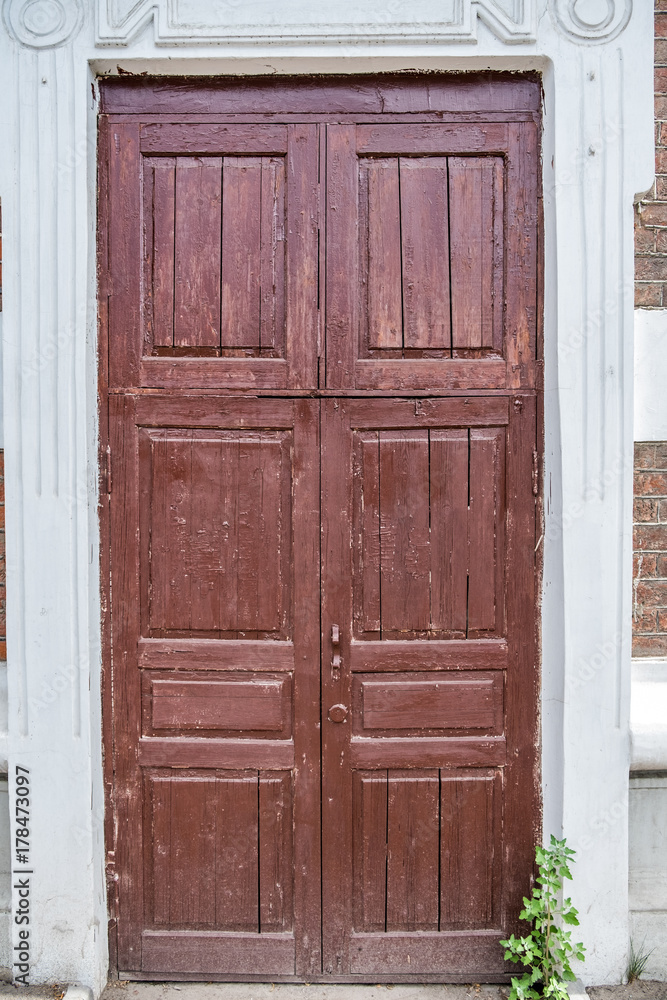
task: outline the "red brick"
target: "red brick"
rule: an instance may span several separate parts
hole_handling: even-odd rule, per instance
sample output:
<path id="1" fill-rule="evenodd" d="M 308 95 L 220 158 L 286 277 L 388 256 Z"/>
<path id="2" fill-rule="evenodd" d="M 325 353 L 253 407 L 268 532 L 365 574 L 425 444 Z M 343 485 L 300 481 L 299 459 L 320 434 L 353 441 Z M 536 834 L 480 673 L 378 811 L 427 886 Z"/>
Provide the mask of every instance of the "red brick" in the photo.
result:
<path id="1" fill-rule="evenodd" d="M 667 525 L 642 525 L 634 527 L 634 550 L 648 551 L 660 553 L 667 552 Z"/>
<path id="2" fill-rule="evenodd" d="M 667 227 L 667 203 L 661 202 L 657 203 L 650 203 L 645 206 L 642 213 L 642 224 L 646 227 L 650 226 L 663 227 Z M 667 149 L 662 154 L 665 158 L 665 164 L 667 167 Z"/>
<path id="3" fill-rule="evenodd" d="M 656 609 L 646 609 L 638 603 L 633 611 L 632 624 L 633 634 L 655 634 L 658 630 L 657 622 L 658 620 L 658 613 Z"/>
<path id="4" fill-rule="evenodd" d="M 667 257 L 655 255 L 650 256 L 637 254 L 635 257 L 635 276 L 636 280 L 665 281 L 667 278 Z"/>
<path id="5" fill-rule="evenodd" d="M 667 500 L 662 500 L 659 502 L 658 521 L 660 523 L 667 523 Z"/>
<path id="6" fill-rule="evenodd" d="M 654 442 L 634 442 L 634 461 L 635 471 L 642 469 L 650 469 L 655 468 L 655 450 L 656 446 Z"/>
<path id="7" fill-rule="evenodd" d="M 655 0 L 654 9 L 655 12 L 662 11 L 667 11 L 667 0 Z"/>
<path id="8" fill-rule="evenodd" d="M 667 253 L 667 230 L 652 230 L 655 234 L 655 250 L 652 252 L 663 253 Z M 652 251 L 644 251 L 648 253 Z M 636 238 L 635 243 L 636 245 Z"/>
<path id="9" fill-rule="evenodd" d="M 667 235 L 661 231 L 651 230 L 647 230 L 640 226 L 635 229 L 635 252 L 642 253 L 652 253 L 656 251 L 656 233 L 660 236 Z"/>
<path id="10" fill-rule="evenodd" d="M 667 472 L 647 471 L 645 472 L 636 472 L 634 476 L 634 491 L 635 497 L 667 497 Z"/>
<path id="11" fill-rule="evenodd" d="M 654 85 L 655 93 L 663 94 L 667 93 L 667 69 L 658 67 L 656 67 L 654 75 Z"/>
<path id="12" fill-rule="evenodd" d="M 657 200 L 667 200 L 667 176 L 661 175 L 656 177 L 655 186 L 655 191 Z"/>
<path id="13" fill-rule="evenodd" d="M 635 591 L 635 602 L 644 609 L 653 608 L 667 608 L 667 581 L 654 580 L 652 581 L 640 581 L 637 585 Z"/>
<path id="14" fill-rule="evenodd" d="M 667 442 L 655 442 L 655 454 L 653 468 L 663 470 L 667 470 Z"/>
<path id="15" fill-rule="evenodd" d="M 642 579 L 648 578 L 652 578 L 663 575 L 657 572 L 657 563 L 659 558 L 655 553 L 635 552 L 633 558 L 633 581 L 639 577 Z"/>
<path id="16" fill-rule="evenodd" d="M 667 65 L 667 41 L 663 39 L 656 39 L 654 51 L 654 62 L 656 66 L 663 66 Z"/>
<path id="17" fill-rule="evenodd" d="M 635 299 L 634 303 L 636 308 L 645 307 L 661 307 L 663 298 L 663 284 L 656 282 L 637 282 L 635 285 Z"/>
<path id="18" fill-rule="evenodd" d="M 657 631 L 667 634 L 667 608 L 666 610 L 658 611 L 658 618 Z"/>
<path id="19" fill-rule="evenodd" d="M 654 20 L 654 28 L 655 38 L 667 38 L 667 14 L 663 13 L 656 13 Z"/>
<path id="20" fill-rule="evenodd" d="M 662 122 L 667 121 L 667 98 L 660 96 L 655 96 L 654 101 L 654 112 L 656 120 Z"/>
<path id="21" fill-rule="evenodd" d="M 633 636 L 632 649 L 632 655 L 636 657 L 660 656 L 667 655 L 667 634 L 650 636 L 646 635 Z"/>
<path id="22" fill-rule="evenodd" d="M 635 498 L 633 506 L 633 521 L 636 523 L 658 523 L 659 517 L 660 501 L 653 499 Z M 667 516 L 667 504 L 665 507 L 665 513 Z"/>
<path id="23" fill-rule="evenodd" d="M 661 554 L 656 556 L 656 576 L 662 578 L 667 578 L 667 554 Z"/>

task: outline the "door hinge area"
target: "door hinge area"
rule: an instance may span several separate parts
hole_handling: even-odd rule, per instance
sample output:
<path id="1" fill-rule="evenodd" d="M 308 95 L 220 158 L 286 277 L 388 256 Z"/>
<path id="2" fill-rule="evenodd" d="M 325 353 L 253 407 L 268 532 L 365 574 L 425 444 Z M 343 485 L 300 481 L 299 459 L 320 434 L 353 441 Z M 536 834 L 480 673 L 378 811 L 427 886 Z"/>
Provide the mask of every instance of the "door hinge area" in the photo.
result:
<path id="1" fill-rule="evenodd" d="M 539 479 L 538 452 L 534 448 L 532 455 L 532 493 L 536 498 L 538 495 L 538 483 Z"/>
<path id="2" fill-rule="evenodd" d="M 103 472 L 103 489 L 106 494 L 110 495 L 112 491 L 111 455 L 111 450 L 110 445 L 108 445 L 105 454 L 105 466 Z"/>

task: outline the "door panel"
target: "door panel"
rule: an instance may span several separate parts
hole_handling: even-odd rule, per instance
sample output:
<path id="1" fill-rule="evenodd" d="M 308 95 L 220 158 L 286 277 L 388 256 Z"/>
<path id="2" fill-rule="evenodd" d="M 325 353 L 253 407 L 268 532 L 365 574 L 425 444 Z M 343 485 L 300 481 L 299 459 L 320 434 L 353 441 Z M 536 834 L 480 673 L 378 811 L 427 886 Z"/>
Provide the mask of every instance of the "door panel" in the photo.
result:
<path id="1" fill-rule="evenodd" d="M 189 398 L 114 396 L 110 402 L 115 497 L 112 571 L 115 648 L 126 651 L 116 660 L 115 715 L 117 834 L 121 867 L 119 957 L 122 968 L 139 973 L 200 973 L 223 969 L 230 974 L 310 975 L 320 968 L 319 939 L 309 929 L 319 924 L 319 839 L 318 631 L 319 426 L 317 401 L 255 400 L 231 404 L 215 397 Z M 308 765 L 294 770 L 297 757 Z"/>
<path id="2" fill-rule="evenodd" d="M 461 978 L 480 972 L 494 978 L 505 970 L 501 950 L 490 950 L 490 935 L 500 938 L 520 910 L 523 885 L 512 877 L 512 863 L 530 865 L 532 847 L 519 816 L 531 814 L 532 789 L 515 782 L 516 771 L 535 767 L 533 740 L 516 728 L 516 717 L 533 694 L 518 691 L 517 677 L 531 663 L 532 628 L 516 618 L 517 602 L 533 601 L 533 581 L 523 577 L 517 590 L 517 554 L 513 548 L 515 525 L 523 531 L 523 549 L 535 546 L 530 461 L 535 432 L 533 400 L 531 396 L 489 401 L 483 399 L 395 401 L 360 399 L 323 401 L 323 801 L 324 969 L 332 974 L 410 975 L 429 937 L 427 968 Z M 331 639 L 340 636 L 340 664 Z M 460 946 L 453 954 L 452 933 Z"/>
<path id="3" fill-rule="evenodd" d="M 520 167 L 537 142 L 534 124 L 527 123 L 467 125 L 417 124 L 327 125 L 328 162 L 327 223 L 327 387 L 336 388 L 418 390 L 531 387 L 535 386 L 536 234 L 536 174 L 529 179 Z"/>
<path id="4" fill-rule="evenodd" d="M 114 208 L 110 219 L 109 252 L 115 287 L 109 310 L 110 335 L 117 348 L 110 355 L 110 387 L 124 389 L 133 387 L 300 388 L 317 385 L 318 329 L 318 191 L 319 125 L 145 124 L 124 121 L 113 124 L 109 131 L 109 184 Z"/>

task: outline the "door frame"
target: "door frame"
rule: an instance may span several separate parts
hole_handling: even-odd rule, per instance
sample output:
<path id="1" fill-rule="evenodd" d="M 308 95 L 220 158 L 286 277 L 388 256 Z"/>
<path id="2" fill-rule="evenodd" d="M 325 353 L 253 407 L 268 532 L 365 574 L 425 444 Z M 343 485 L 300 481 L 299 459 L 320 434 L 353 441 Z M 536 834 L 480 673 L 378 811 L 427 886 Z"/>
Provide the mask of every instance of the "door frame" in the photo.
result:
<path id="1" fill-rule="evenodd" d="M 105 301 L 110 286 L 103 278 L 99 285 L 100 306 L 99 315 L 99 402 L 100 535 L 102 542 L 100 549 L 103 619 L 102 722 L 104 747 L 112 745 L 113 733 L 111 710 L 112 679 L 109 545 L 104 544 L 105 537 L 110 540 L 111 522 L 107 492 L 112 482 L 110 459 L 108 419 L 104 405 L 109 383 L 108 350 L 108 314 Z M 110 967 L 117 969 L 115 942 L 117 915 L 116 885 L 118 876 L 113 848 L 108 848 L 106 869 L 108 897 Z M 537 485 L 543 450 L 543 415 L 542 361 L 538 360 L 530 377 L 535 379 L 536 418 L 538 433 L 537 453 L 533 458 L 530 473 Z M 107 845 L 115 845 L 113 779 L 111 768 L 111 754 L 105 754 L 105 838 Z M 536 346 L 538 359 L 542 358 L 543 334 L 543 284 L 542 280 L 543 254 L 542 247 L 543 229 L 540 213 L 538 249 L 539 255 L 536 324 Z M 100 199 L 98 221 L 98 262 L 101 275 L 105 273 L 109 245 L 104 231 L 109 218 L 107 204 Z M 488 389 L 448 389 L 438 386 L 428 389 L 415 389 L 406 394 L 411 397 L 485 395 Z M 526 829 L 526 839 L 533 843 L 539 835 L 541 820 L 540 807 L 539 759 L 532 775 L 536 799 L 535 815 L 537 820 L 534 830 Z M 345 396 L 366 395 L 362 391 L 351 389 L 322 390 L 302 393 L 324 400 L 329 396 Z M 535 591 L 540 593 L 543 568 L 543 548 L 538 545 L 534 569 Z M 441 976 L 420 973 L 415 976 L 391 976 L 394 982 L 443 981 Z M 267 388 L 257 391 L 262 397 L 283 396 L 298 397 L 299 390 L 272 390 Z M 539 730 L 538 670 L 534 678 L 535 706 L 534 727 Z M 235 977 L 207 975 L 207 979 L 226 981 L 230 979 L 262 980 L 262 976 Z M 377 982 L 377 976 L 339 978 L 333 981 Z M 542 524 L 541 489 L 536 491 L 537 523 Z M 313 971 L 309 976 L 310 981 L 332 982 L 331 978 Z M 100 190 L 109 183 L 100 157 Z M 345 79 L 353 88 L 355 80 L 374 80 L 366 74 Z M 106 141 L 105 122 L 100 120 L 99 141 Z M 522 389 L 517 387 L 498 390 L 502 395 L 511 395 Z M 379 390 L 377 395 L 406 396 L 396 391 Z M 535 622 L 535 636 L 539 637 L 541 630 L 539 613 Z M 202 977 L 186 974 L 173 979 L 197 980 Z M 282 977 L 287 981 L 302 981 L 302 977 Z M 234 396 L 234 390 L 220 390 L 221 394 Z M 539 641 L 536 646 L 539 665 L 540 649 Z M 132 978 L 156 978 L 152 974 Z M 538 175 L 538 188 L 541 192 L 541 176 Z M 542 207 L 540 192 L 537 207 Z M 311 80 L 298 77 L 300 83 Z M 401 79 L 401 74 L 393 74 L 394 78 Z M 499 981 L 508 981 L 505 974 Z"/>

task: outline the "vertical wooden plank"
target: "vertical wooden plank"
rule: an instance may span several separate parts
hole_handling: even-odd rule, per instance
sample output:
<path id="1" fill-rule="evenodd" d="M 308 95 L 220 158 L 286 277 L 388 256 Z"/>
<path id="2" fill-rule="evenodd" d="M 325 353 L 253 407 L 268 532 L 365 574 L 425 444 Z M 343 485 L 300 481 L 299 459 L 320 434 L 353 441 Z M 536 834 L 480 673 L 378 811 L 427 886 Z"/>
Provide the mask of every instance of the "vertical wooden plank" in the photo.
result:
<path id="1" fill-rule="evenodd" d="M 156 925 L 170 926 L 170 900 L 172 851 L 171 846 L 171 777 L 156 777 L 146 783 L 151 802 L 151 830 L 152 876 L 148 881 L 152 887 L 153 899 L 153 921 Z"/>
<path id="2" fill-rule="evenodd" d="M 215 897 L 211 890 L 211 872 L 215 870 L 216 858 L 216 821 L 215 778 L 171 777 L 170 817 L 169 914 L 169 925 L 175 928 L 191 926 L 215 926 L 216 919 Z"/>
<path id="3" fill-rule="evenodd" d="M 139 122 L 109 124 L 108 136 L 109 164 L 109 268 L 112 280 L 109 298 L 109 388 L 126 388 L 139 385 L 140 362 L 142 346 L 141 313 L 141 160 L 139 144 Z"/>
<path id="4" fill-rule="evenodd" d="M 447 160 L 442 157 L 424 158 L 400 158 L 400 179 L 404 348 L 451 349 L 447 172 Z"/>
<path id="5" fill-rule="evenodd" d="M 229 773 L 221 772 L 216 783 L 217 825 L 216 829 L 215 888 L 211 887 L 210 868 L 207 877 L 209 894 L 215 899 L 216 927 L 226 930 L 259 932 L 258 858 L 258 772 Z"/>
<path id="6" fill-rule="evenodd" d="M 281 444 L 275 437 L 244 436 L 239 439 L 238 490 L 237 629 L 270 631 L 279 630 L 282 592 L 287 581 L 283 579 L 283 555 L 280 544 L 281 534 L 280 528 Z"/>
<path id="7" fill-rule="evenodd" d="M 449 161 L 449 191 L 452 317 L 452 345 L 454 349 L 492 347 L 494 338 L 494 312 L 502 303 L 495 303 L 495 281 L 494 266 L 498 260 L 495 244 L 497 211 L 502 212 L 502 201 L 498 204 L 496 182 L 497 158 L 451 157 Z"/>
<path id="8" fill-rule="evenodd" d="M 473 428 L 470 432 L 470 493 L 468 526 L 469 570 L 468 632 L 498 630 L 503 626 L 499 616 L 502 608 L 501 595 L 498 591 L 497 567 L 502 554 L 498 544 L 502 542 L 500 531 L 501 522 L 504 517 L 504 501 L 501 472 L 503 467 L 505 430 L 499 428 L 481 429 Z"/>
<path id="9" fill-rule="evenodd" d="M 429 466 L 428 430 L 388 430 L 380 432 L 380 535 L 381 557 L 381 613 L 382 631 L 428 629 L 430 620 Z"/>
<path id="10" fill-rule="evenodd" d="M 353 788 L 354 857 L 353 908 L 355 930 L 368 932 L 377 931 L 385 932 L 386 925 L 387 835 L 387 771 L 371 772 L 352 772 Z"/>
<path id="11" fill-rule="evenodd" d="M 361 633 L 379 632 L 381 628 L 380 599 L 380 518 L 379 495 L 379 436 L 377 432 L 355 432 L 355 492 L 356 496 L 355 517 L 357 536 L 354 547 L 355 573 L 354 615 L 356 630 Z"/>
<path id="12" fill-rule="evenodd" d="M 349 412 L 352 401 L 344 399 L 322 399 L 322 777 L 322 820 L 323 834 L 322 883 L 325 888 L 322 900 L 323 968 L 328 975 L 345 975 L 349 967 L 350 931 L 353 921 L 352 897 L 353 871 L 348 859 L 353 857 L 352 830 L 352 784 L 350 772 L 350 725 L 331 722 L 328 716 L 328 707 L 337 704 L 351 705 L 350 636 L 352 625 L 352 585 L 350 567 L 352 548 L 351 524 L 353 497 L 351 476 L 353 443 Z M 332 670 L 331 628 L 334 623 L 340 626 L 342 670 Z"/>
<path id="13" fill-rule="evenodd" d="M 430 437 L 431 615 L 432 628 L 465 634 L 467 615 L 468 555 L 468 461 L 469 443 L 467 430 L 430 430 Z"/>
<path id="14" fill-rule="evenodd" d="M 358 193 L 358 162 L 356 152 L 356 127 L 349 125 L 327 125 L 327 261 L 326 372 L 326 387 L 331 388 L 354 387 L 354 366 L 358 351 L 359 308 Z"/>
<path id="15" fill-rule="evenodd" d="M 289 930 L 292 926 L 293 894 L 292 796 L 291 775 L 266 772 L 259 775 L 259 931 L 264 932 Z"/>
<path id="16" fill-rule="evenodd" d="M 504 337 L 504 324 L 505 296 L 504 292 L 505 270 L 504 266 L 505 244 L 504 228 L 505 224 L 505 165 L 503 160 L 495 157 L 492 163 L 492 181 L 493 203 L 492 219 L 493 235 L 492 260 L 491 264 L 493 276 L 493 314 L 491 346 L 501 355 L 503 351 Z"/>
<path id="17" fill-rule="evenodd" d="M 238 529 L 238 505 L 239 445 L 238 434 L 231 433 L 224 436 L 221 451 L 221 493 L 219 497 L 221 525 L 221 551 L 220 555 L 221 573 L 221 583 L 219 591 L 219 628 L 223 631 L 234 631 L 237 627 Z"/>
<path id="18" fill-rule="evenodd" d="M 285 492 L 291 492 L 290 459 L 290 448 L 294 437 L 283 434 L 280 439 L 261 437 L 258 446 L 258 456 L 261 478 L 258 506 L 259 520 L 255 542 L 260 560 L 260 566 L 257 608 L 257 628 L 263 631 L 279 631 L 282 626 L 283 611 L 287 612 L 290 604 L 290 590 L 291 578 L 289 549 L 292 527 L 289 507 L 285 502 Z M 271 553 L 271 562 L 262 565 L 267 553 Z"/>
<path id="19" fill-rule="evenodd" d="M 286 231 L 287 237 L 286 264 L 286 350 L 288 365 L 288 386 L 294 389 L 315 387 L 318 383 L 318 209 L 319 202 L 318 181 L 318 125 L 290 124 L 288 128 L 288 142 L 286 192 Z"/>
<path id="20" fill-rule="evenodd" d="M 261 159 L 257 157 L 228 157 L 224 158 L 222 181 L 222 248 L 221 271 L 221 343 L 223 347 L 260 347 L 260 305 L 262 172 Z"/>
<path id="21" fill-rule="evenodd" d="M 367 313 L 368 347 L 373 348 L 401 348 L 403 343 L 402 291 L 401 282 L 401 226 L 398 158 L 388 159 L 368 160 L 362 168 L 367 175 L 367 241 Z"/>
<path id="22" fill-rule="evenodd" d="M 153 440 L 152 457 L 153 471 L 152 499 L 154 507 L 151 518 L 151 627 L 157 629 L 187 629 L 191 627 L 191 556 L 190 552 L 192 516 L 192 456 L 191 435 L 175 437 L 165 431 Z"/>
<path id="23" fill-rule="evenodd" d="M 438 930 L 439 887 L 439 776 L 437 771 L 388 771 L 388 812 L 387 907 L 386 930 Z"/>
<path id="24" fill-rule="evenodd" d="M 500 813 L 502 789 L 500 772 L 479 774 L 463 771 L 443 771 L 441 775 L 441 885 L 440 930 L 476 929 L 497 926 L 499 915 L 496 896 L 497 881 L 495 874 L 502 863 L 502 853 L 500 841 Z"/>
<path id="25" fill-rule="evenodd" d="M 508 333 L 504 350 L 508 365 L 508 388 L 530 387 L 532 377 L 528 363 L 535 357 L 536 332 L 538 243 L 537 217 L 537 199 L 539 152 L 538 127 L 532 122 L 508 124 L 509 147 L 507 161 L 507 216 L 510 221 L 505 257 L 506 279 L 506 325 Z"/>
<path id="26" fill-rule="evenodd" d="M 221 481 L 221 442 L 219 438 L 206 438 L 194 431 L 190 441 L 190 464 L 192 480 L 191 499 L 191 516 L 189 538 L 189 549 L 192 567 L 190 579 L 190 621 L 192 630 L 213 630 L 219 628 L 219 590 L 221 581 L 220 558 L 221 536 L 220 513 Z"/>
<path id="27" fill-rule="evenodd" d="M 294 926 L 296 946 L 295 973 L 307 980 L 322 972 L 322 900 L 320 874 L 322 861 L 321 848 L 321 804 L 320 655 L 320 402 L 312 399 L 294 400 L 294 429 L 292 477 L 294 529 L 292 533 L 294 632 L 294 736 L 296 769 L 294 775 L 294 830 L 299 832 L 294 844 Z"/>
<path id="28" fill-rule="evenodd" d="M 168 158 L 156 158 L 152 159 L 153 175 L 152 220 L 153 228 L 152 255 L 152 346 L 173 346 L 174 321 L 175 184 L 175 158 Z"/>
<path id="29" fill-rule="evenodd" d="M 505 591 L 509 662 L 514 666 L 506 672 L 506 736 L 509 752 L 504 774 L 503 827 L 504 831 L 503 884 L 504 916 L 508 927 L 516 926 L 524 895 L 528 895 L 534 860 L 534 844 L 542 841 L 541 832 L 539 708 L 540 700 L 540 674 L 535 621 L 539 580 L 536 564 L 536 500 L 528 484 L 532 481 L 532 451 L 536 446 L 536 397 L 526 392 L 519 397 L 521 405 L 510 407 L 507 456 L 507 492 L 510 515 L 507 520 L 506 573 Z"/>
<path id="30" fill-rule="evenodd" d="M 221 234 L 221 159 L 213 157 L 178 157 L 176 165 L 175 210 L 175 287 L 174 310 L 174 345 L 178 347 L 217 347 L 220 343 L 220 268 Z"/>
<path id="31" fill-rule="evenodd" d="M 118 884 L 118 960 L 123 969 L 141 969 L 141 932 L 144 920 L 144 888 L 145 872 L 142 854 L 137 848 L 144 836 L 143 785 L 136 755 L 136 741 L 141 730 L 141 700 L 140 673 L 137 667 L 136 647 L 140 629 L 140 602 L 137 527 L 139 515 L 139 490 L 137 460 L 136 402 L 134 396 L 113 394 L 109 399 L 109 437 L 112 461 L 112 480 L 115 490 L 111 513 L 110 535 L 113 546 L 111 556 L 111 588 L 115 603 L 111 624 L 113 656 L 112 706 L 114 733 L 113 742 L 116 840 L 115 859 L 120 877 Z"/>
<path id="32" fill-rule="evenodd" d="M 260 316 L 260 345 L 263 349 L 284 348 L 285 301 L 285 175 L 283 158 L 261 158 L 260 284 L 261 293 Z"/>

